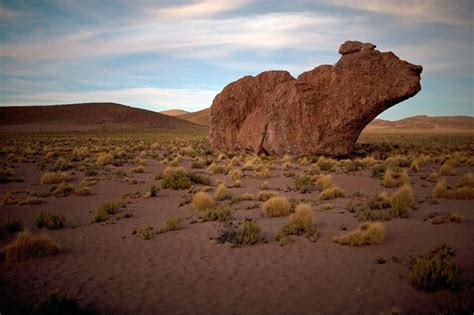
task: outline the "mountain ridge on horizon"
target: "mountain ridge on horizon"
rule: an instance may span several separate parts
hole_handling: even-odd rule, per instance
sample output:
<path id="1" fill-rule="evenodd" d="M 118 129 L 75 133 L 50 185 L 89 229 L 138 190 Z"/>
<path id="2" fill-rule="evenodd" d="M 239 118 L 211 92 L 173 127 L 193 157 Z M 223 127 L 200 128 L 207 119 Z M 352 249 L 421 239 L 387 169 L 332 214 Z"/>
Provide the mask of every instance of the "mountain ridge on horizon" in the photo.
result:
<path id="1" fill-rule="evenodd" d="M 7 130 L 9 126 L 19 126 L 23 125 L 42 126 L 50 125 L 79 126 L 91 126 L 116 125 L 124 127 L 137 127 L 171 129 L 183 128 L 209 128 L 210 107 L 194 112 L 190 112 L 180 109 L 171 109 L 159 112 L 112 102 L 99 102 L 97 103 L 80 103 L 70 104 L 14 106 L 0 106 L 0 124 L 3 126 L 0 131 Z M 437 116 L 417 115 L 397 120 L 374 119 L 366 128 L 370 130 L 398 129 L 403 130 L 474 130 L 474 116 Z"/>

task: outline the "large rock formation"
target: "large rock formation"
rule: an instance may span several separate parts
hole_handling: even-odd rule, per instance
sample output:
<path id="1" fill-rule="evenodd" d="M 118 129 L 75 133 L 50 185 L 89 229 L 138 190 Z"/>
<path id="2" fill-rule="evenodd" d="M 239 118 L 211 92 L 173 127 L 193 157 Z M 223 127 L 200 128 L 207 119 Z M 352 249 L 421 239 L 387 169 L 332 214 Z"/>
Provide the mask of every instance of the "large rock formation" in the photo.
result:
<path id="1" fill-rule="evenodd" d="M 214 148 L 221 150 L 240 150 L 279 155 L 285 154 L 302 155 L 320 154 L 338 156 L 349 154 L 364 127 L 379 114 L 390 107 L 414 95 L 421 89 L 420 80 L 421 66 L 411 64 L 400 59 L 391 52 L 381 52 L 375 49 L 375 45 L 356 41 L 347 41 L 340 46 L 339 52 L 342 56 L 335 65 L 321 65 L 310 71 L 302 73 L 296 80 L 286 71 L 266 71 L 254 77 L 246 76 L 228 85 L 215 97 L 211 109 L 210 141 Z"/>

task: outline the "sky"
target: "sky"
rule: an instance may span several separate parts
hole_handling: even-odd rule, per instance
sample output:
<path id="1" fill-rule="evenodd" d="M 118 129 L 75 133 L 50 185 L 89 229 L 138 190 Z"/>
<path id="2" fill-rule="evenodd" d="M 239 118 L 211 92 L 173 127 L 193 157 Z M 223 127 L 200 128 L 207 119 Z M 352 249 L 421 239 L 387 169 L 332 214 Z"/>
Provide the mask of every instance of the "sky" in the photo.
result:
<path id="1" fill-rule="evenodd" d="M 229 83 L 247 75 L 255 75 L 266 70 L 288 70 L 294 77 L 321 64 L 335 64 L 339 58 L 338 46 L 346 40 L 357 40 L 374 43 L 380 51 L 392 51 L 402 59 L 423 66 L 422 89 L 416 96 L 393 107 L 382 113 L 379 118 L 393 120 L 415 115 L 474 115 L 473 81 L 474 73 L 474 1 L 438 0 L 318 0 L 297 0 L 289 1 L 247 0 L 133 1 L 124 0 L 80 1 L 56 0 L 44 1 L 0 0 L 0 105 L 38 105 L 89 102 L 114 102 L 156 111 L 178 108 L 193 112 L 209 107 L 214 97 Z"/>

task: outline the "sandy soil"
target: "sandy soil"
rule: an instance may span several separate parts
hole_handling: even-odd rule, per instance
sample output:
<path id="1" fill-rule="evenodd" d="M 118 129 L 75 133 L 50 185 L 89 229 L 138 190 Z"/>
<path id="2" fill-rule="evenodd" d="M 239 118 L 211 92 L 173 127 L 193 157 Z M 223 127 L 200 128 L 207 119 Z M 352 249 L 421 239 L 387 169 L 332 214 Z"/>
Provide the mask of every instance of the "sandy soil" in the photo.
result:
<path id="1" fill-rule="evenodd" d="M 221 223 L 211 222 L 190 224 L 199 214 L 188 205 L 180 206 L 186 196 L 193 196 L 187 191 L 160 190 L 156 198 L 126 198 L 130 202 L 120 212 L 132 212 L 133 218 L 94 224 L 90 223 L 98 207 L 105 201 L 120 201 L 125 194 L 137 191 L 141 193 L 154 182 L 155 176 L 167 166 L 149 159 L 144 173 L 131 175 L 143 183 L 132 185 L 113 175 L 101 173 L 94 177 L 100 180 L 92 189 L 91 196 L 46 197 L 40 205 L 0 206 L 0 219 L 17 216 L 36 233 L 47 233 L 60 244 L 61 251 L 58 255 L 14 264 L 0 263 L 4 304 L 31 305 L 44 298 L 50 289 L 59 288 L 77 299 L 82 306 L 95 306 L 101 313 L 116 314 L 377 314 L 396 307 L 408 314 L 431 313 L 439 306 L 462 300 L 472 303 L 474 272 L 474 209 L 472 201 L 438 199 L 438 204 L 432 204 L 431 191 L 434 184 L 419 178 L 431 172 L 428 166 L 419 174 L 410 174 L 410 180 L 416 194 L 418 206 L 409 219 L 396 218 L 385 223 L 387 233 L 385 241 L 379 245 L 360 247 L 339 246 L 331 238 L 342 233 L 340 224 L 346 224 L 350 231 L 360 223 L 345 207 L 351 198 L 339 198 L 325 202 L 317 201 L 317 191 L 307 194 L 284 190 L 293 184 L 293 179 L 283 176 L 283 171 L 273 170 L 268 181 L 272 190 L 280 189 L 279 194 L 294 198 L 315 200 L 313 208 L 320 237 L 314 244 L 301 236 L 293 243 L 281 247 L 273 238 L 289 218 L 262 218 L 260 207 L 244 210 L 245 201 L 234 205 L 234 219 L 257 218 L 267 241 L 256 245 L 234 248 L 229 244 L 218 244 L 213 240 Z M 413 288 L 408 281 L 410 259 L 427 252 L 444 241 L 455 250 L 466 281 L 463 292 L 453 293 L 445 290 L 435 293 L 426 293 Z M 358 191 L 367 196 L 380 191 L 393 191 L 382 186 L 380 180 L 370 177 L 368 170 L 351 174 L 333 174 L 333 180 L 349 196 Z M 16 163 L 15 174 L 25 182 L 0 185 L 0 194 L 28 189 L 38 192 L 47 190 L 49 186 L 38 183 L 41 173 L 34 163 Z M 152 236 L 151 240 L 144 240 L 131 233 L 147 224 L 158 230 L 169 217 L 185 217 L 185 229 Z M 34 226 L 34 219 L 42 208 L 67 218 L 66 228 L 53 231 L 38 231 Z M 428 215 L 434 212 L 454 212 L 464 217 L 464 222 L 438 225 L 422 220 Z M 229 190 L 238 195 L 246 192 L 257 194 L 263 181 L 245 177 L 241 181 L 242 187 Z M 447 179 L 453 182 L 469 169 L 463 168 Z M 83 175 L 77 171 L 71 184 L 78 185 Z M 13 239 L 8 236 L 0 241 L 1 247 Z M 332 210 L 322 210 L 325 203 L 333 204 Z M 229 180 L 224 175 L 214 175 L 213 179 Z M 386 264 L 376 264 L 376 258 L 385 258 Z M 123 166 L 124 170 L 129 174 L 130 166 Z M 182 164 L 189 169 L 190 160 Z M 23 198 L 19 191 L 14 197 Z M 294 172 L 301 173 L 303 168 Z"/>

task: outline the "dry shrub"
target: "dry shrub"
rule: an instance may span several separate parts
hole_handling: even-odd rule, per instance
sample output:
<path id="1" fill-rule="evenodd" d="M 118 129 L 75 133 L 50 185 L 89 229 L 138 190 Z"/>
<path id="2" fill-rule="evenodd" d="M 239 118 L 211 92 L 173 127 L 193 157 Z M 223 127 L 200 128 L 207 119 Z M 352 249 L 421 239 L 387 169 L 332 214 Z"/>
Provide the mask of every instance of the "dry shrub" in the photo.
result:
<path id="1" fill-rule="evenodd" d="M 439 214 L 435 212 L 427 217 L 425 220 L 430 219 L 431 219 L 431 223 L 435 225 L 451 223 L 451 222 L 458 223 L 462 222 L 464 218 L 461 216 L 457 214 L 453 213 Z"/>
<path id="2" fill-rule="evenodd" d="M 192 207 L 200 211 L 204 211 L 214 206 L 214 201 L 210 195 L 204 192 L 198 192 L 193 196 L 192 203 Z"/>
<path id="3" fill-rule="evenodd" d="M 222 222 L 231 220 L 232 216 L 231 217 L 232 212 L 230 208 L 225 206 L 223 207 L 215 207 L 207 208 L 204 212 L 203 216 L 202 217 L 203 221 L 220 221 Z"/>
<path id="4" fill-rule="evenodd" d="M 131 169 L 131 173 L 142 173 L 144 172 L 144 168 L 141 166 L 139 166 Z"/>
<path id="5" fill-rule="evenodd" d="M 372 196 L 368 199 L 367 204 L 370 209 L 382 209 L 389 208 L 390 206 L 390 202 L 391 200 L 389 195 L 385 192 L 379 192 Z"/>
<path id="6" fill-rule="evenodd" d="M 177 168 L 168 167 L 164 172 L 161 184 L 164 189 L 168 188 L 175 190 L 183 189 L 187 189 L 191 187 L 192 183 L 190 179 L 186 174 L 182 167 L 175 167 Z"/>
<path id="7" fill-rule="evenodd" d="M 444 162 L 442 166 L 441 166 L 439 170 L 439 174 L 445 176 L 451 176 L 456 174 L 455 166 L 452 160 L 447 160 L 449 161 Z"/>
<path id="8" fill-rule="evenodd" d="M 383 185 L 386 187 L 399 187 L 409 182 L 409 179 L 407 174 L 405 170 L 400 168 L 388 168 L 385 172 L 383 178 Z"/>
<path id="9" fill-rule="evenodd" d="M 270 174 L 270 170 L 267 168 L 261 168 L 260 170 L 253 173 L 252 176 L 253 178 L 260 179 L 264 179 L 268 178 Z"/>
<path id="10" fill-rule="evenodd" d="M 474 174 L 471 172 L 467 172 L 469 173 L 464 174 L 462 178 L 458 181 L 457 186 L 458 187 L 465 187 L 474 188 Z"/>
<path id="11" fill-rule="evenodd" d="M 260 237 L 261 229 L 260 225 L 254 220 L 245 220 L 241 226 L 237 231 L 235 236 L 234 243 L 238 244 L 253 245 L 257 243 Z"/>
<path id="12" fill-rule="evenodd" d="M 382 222 L 367 222 L 369 223 L 364 223 L 358 226 L 358 228 L 347 234 L 335 237 L 334 236 L 334 241 L 339 244 L 342 245 L 360 246 L 378 244 L 382 243 L 385 237 L 385 228 Z"/>
<path id="13" fill-rule="evenodd" d="M 324 190 L 319 194 L 318 199 L 323 200 L 327 200 L 336 198 L 343 197 L 345 196 L 345 192 L 341 189 L 335 186 L 334 186 Z"/>
<path id="14" fill-rule="evenodd" d="M 241 195 L 239 199 L 241 200 L 250 201 L 255 199 L 253 195 L 250 193 L 245 193 Z"/>
<path id="15" fill-rule="evenodd" d="M 440 179 L 437 183 L 433 189 L 432 194 L 433 197 L 438 198 L 465 200 L 474 199 L 474 188 L 470 187 L 464 187 L 454 188 L 448 185 L 445 180 Z"/>
<path id="16" fill-rule="evenodd" d="M 59 248 L 49 237 L 45 236 L 41 236 L 37 238 L 33 238 L 29 232 L 25 231 L 21 232 L 13 242 L 5 247 L 5 257 L 7 261 L 12 262 L 18 262 L 27 260 L 34 259 L 56 254 L 59 252 Z"/>
<path id="17" fill-rule="evenodd" d="M 218 185 L 215 194 L 215 200 L 221 201 L 229 199 L 232 199 L 233 196 L 231 192 L 227 191 L 225 184 L 222 183 Z"/>
<path id="18" fill-rule="evenodd" d="M 221 165 L 217 164 L 214 162 L 212 162 L 207 169 L 207 172 L 210 174 L 224 174 L 227 172 L 227 168 Z"/>
<path id="19" fill-rule="evenodd" d="M 228 175 L 231 180 L 238 180 L 242 178 L 244 174 L 239 170 L 233 170 L 229 171 Z"/>
<path id="20" fill-rule="evenodd" d="M 40 181 L 43 184 L 58 184 L 67 180 L 67 173 L 61 172 L 63 173 L 46 172 L 41 176 Z"/>
<path id="21" fill-rule="evenodd" d="M 18 200 L 15 199 L 11 193 L 6 193 L 2 199 L 2 205 L 6 206 L 9 205 L 13 205 L 18 204 Z"/>
<path id="22" fill-rule="evenodd" d="M 272 197 L 265 202 L 262 209 L 264 215 L 268 217 L 273 217 L 284 216 L 288 214 L 290 210 L 290 202 L 289 204 L 287 197 L 276 196 Z"/>
<path id="23" fill-rule="evenodd" d="M 405 218 L 409 217 L 409 209 L 415 207 L 415 199 L 414 194 L 412 189 L 410 185 L 405 185 L 396 192 L 391 196 L 390 201 L 390 207 L 391 205 L 390 213 L 392 217 L 405 217 Z"/>
<path id="24" fill-rule="evenodd" d="M 316 230 L 314 222 L 314 216 L 310 205 L 306 203 L 301 203 L 296 206 L 295 211 L 289 218 L 289 222 L 278 234 L 276 238 L 282 245 L 286 244 L 288 241 L 287 237 L 291 235 L 306 235 L 310 241 L 315 242 L 319 236 L 319 234 Z"/>
<path id="25" fill-rule="evenodd" d="M 35 220 L 35 223 L 38 228 L 42 228 L 44 227 L 48 229 L 49 230 L 53 230 L 62 228 L 64 226 L 65 218 L 47 211 L 40 211 L 38 215 Z"/>
<path id="26" fill-rule="evenodd" d="M 108 165 L 113 163 L 114 159 L 114 155 L 111 153 L 100 153 L 97 158 L 96 162 L 96 166 L 102 167 L 103 166 Z"/>
<path id="27" fill-rule="evenodd" d="M 445 244 L 442 244 L 426 255 L 417 258 L 411 268 L 410 274 L 409 275 L 410 281 L 414 287 L 430 292 L 438 291 L 445 288 L 453 291 L 459 289 L 461 282 L 461 268 L 455 260 L 455 254 L 450 247 Z"/>
<path id="28" fill-rule="evenodd" d="M 319 175 L 321 171 L 319 166 L 317 164 L 313 164 L 308 168 L 307 173 L 311 175 Z"/>
<path id="29" fill-rule="evenodd" d="M 333 187 L 332 178 L 332 176 L 330 175 L 321 175 L 323 176 L 319 176 L 316 182 L 316 186 L 317 185 L 319 189 L 324 190 Z"/>

